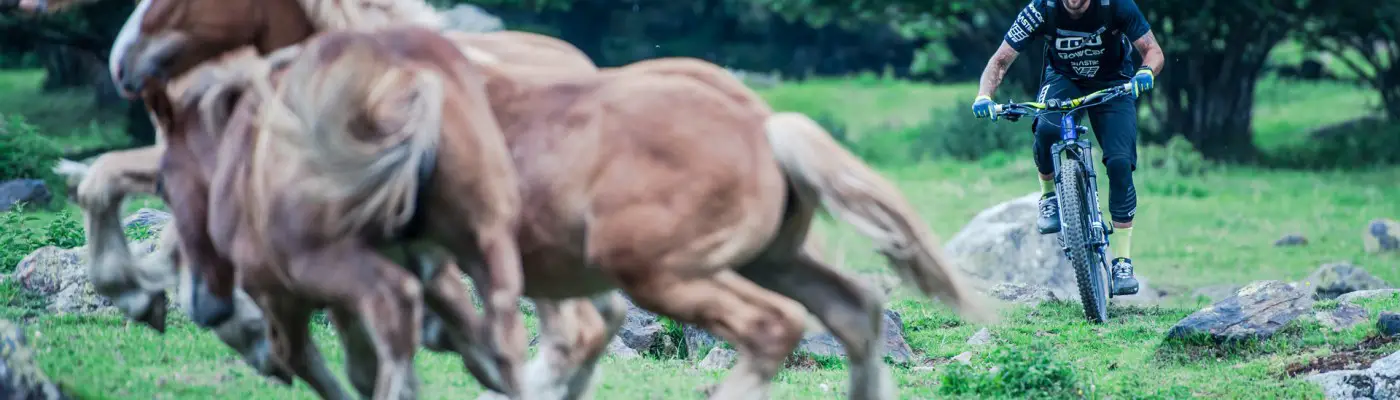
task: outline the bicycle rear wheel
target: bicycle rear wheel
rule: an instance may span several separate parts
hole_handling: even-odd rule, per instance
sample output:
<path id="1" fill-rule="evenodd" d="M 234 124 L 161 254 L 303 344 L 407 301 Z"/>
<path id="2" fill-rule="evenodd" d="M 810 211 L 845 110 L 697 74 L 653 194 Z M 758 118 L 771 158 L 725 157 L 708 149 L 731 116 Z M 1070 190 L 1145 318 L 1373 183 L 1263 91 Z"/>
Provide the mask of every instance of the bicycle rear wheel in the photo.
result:
<path id="1" fill-rule="evenodd" d="M 1069 152 L 1062 152 L 1060 156 L 1058 197 L 1061 223 L 1061 237 L 1064 245 L 1068 248 L 1067 255 L 1075 271 L 1077 284 L 1086 317 L 1092 322 L 1101 323 L 1107 321 L 1108 277 L 1098 254 L 1090 248 L 1089 243 L 1091 229 L 1089 221 L 1089 211 L 1085 192 L 1088 186 L 1086 173 L 1083 167 L 1078 161 L 1071 158 Z"/>

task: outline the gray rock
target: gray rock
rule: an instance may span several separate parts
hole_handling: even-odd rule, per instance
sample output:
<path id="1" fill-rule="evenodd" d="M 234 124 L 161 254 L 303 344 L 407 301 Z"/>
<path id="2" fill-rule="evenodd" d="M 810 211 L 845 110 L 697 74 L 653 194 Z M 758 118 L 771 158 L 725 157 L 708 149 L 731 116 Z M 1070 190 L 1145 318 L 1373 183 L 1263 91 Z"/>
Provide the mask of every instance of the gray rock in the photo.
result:
<path id="1" fill-rule="evenodd" d="M 980 346 L 989 344 L 994 339 L 988 329 L 984 327 L 978 331 L 967 340 L 967 344 L 975 346 Z"/>
<path id="2" fill-rule="evenodd" d="M 903 335 L 903 326 L 902 319 L 899 314 L 891 310 L 885 310 L 883 320 L 883 338 L 884 356 L 898 363 L 907 363 L 913 361 L 914 355 Z M 835 357 L 845 357 L 844 348 L 833 334 L 826 332 L 811 332 L 804 337 L 799 344 L 796 353 L 801 354 Z"/>
<path id="3" fill-rule="evenodd" d="M 1368 369 L 1360 370 L 1344 370 L 1328 372 L 1308 377 L 1308 381 L 1318 384 L 1322 387 L 1325 397 L 1330 400 L 1373 399 L 1395 399 L 1400 398 L 1400 351 L 1374 362 Z"/>
<path id="4" fill-rule="evenodd" d="M 31 209 L 48 203 L 52 200 L 52 195 L 43 181 L 36 179 L 18 179 L 0 183 L 0 212 L 8 211 L 17 203 L 24 202 L 26 208 Z"/>
<path id="5" fill-rule="evenodd" d="M 1371 253 L 1400 251 L 1400 222 L 1388 219 L 1376 219 L 1369 222 L 1366 228 L 1363 232 L 1363 246 L 1366 252 Z"/>
<path id="6" fill-rule="evenodd" d="M 964 365 L 971 365 L 971 359 L 973 355 L 971 352 L 963 352 L 951 358 L 951 360 L 958 362 Z"/>
<path id="7" fill-rule="evenodd" d="M 689 357 L 701 357 L 701 351 L 717 346 L 721 343 L 721 339 L 701 328 L 688 324 L 683 327 L 683 333 L 685 344 Z"/>
<path id="8" fill-rule="evenodd" d="M 1258 281 L 1241 288 L 1234 296 L 1215 303 L 1188 316 L 1172 327 L 1166 336 L 1170 339 L 1181 339 L 1205 335 L 1217 343 L 1233 343 L 1245 340 L 1265 340 L 1300 316 L 1310 311 L 1314 302 L 1312 293 L 1297 286 L 1279 281 Z"/>
<path id="9" fill-rule="evenodd" d="M 48 378 L 34 358 L 34 352 L 29 346 L 22 326 L 7 320 L 0 320 L 0 396 L 9 399 L 44 399 L 48 400 L 69 399 L 67 395 L 61 392 L 60 388 Z"/>
<path id="10" fill-rule="evenodd" d="M 1400 336 L 1400 313 L 1390 312 L 1383 312 L 1378 316 L 1377 323 L 1378 331 L 1387 336 Z"/>
<path id="11" fill-rule="evenodd" d="M 1074 270 L 1063 251 L 1057 234 L 1041 235 L 1034 226 L 1038 215 L 1038 200 L 1041 194 L 1036 192 L 994 206 L 980 212 L 946 243 L 946 252 L 984 291 L 1000 283 L 1019 283 L 1046 287 L 1056 298 L 1078 301 L 1079 297 Z M 1161 292 L 1150 287 L 1140 272 L 1138 278 L 1142 285 L 1138 295 L 1114 298 L 1114 301 L 1149 301 L 1161 297 Z"/>
<path id="12" fill-rule="evenodd" d="M 610 354 L 621 359 L 631 359 L 640 357 L 640 353 L 633 349 L 628 347 L 620 338 L 621 337 L 614 336 L 612 340 L 610 341 L 606 350 L 607 354 Z"/>
<path id="13" fill-rule="evenodd" d="M 625 297 L 627 301 L 627 313 L 623 324 L 617 335 L 625 346 L 639 353 L 645 353 L 658 343 L 665 334 L 665 329 L 656 315 L 635 305 L 630 299 Z"/>
<path id="14" fill-rule="evenodd" d="M 1364 308 L 1350 303 L 1341 303 L 1335 308 L 1328 310 L 1319 310 L 1314 313 L 1314 317 L 1323 325 L 1337 331 L 1343 330 L 1360 324 L 1367 321 L 1369 315 Z"/>
<path id="15" fill-rule="evenodd" d="M 1316 297 L 1320 299 L 1334 299 L 1344 294 L 1356 291 L 1381 289 L 1390 288 L 1390 285 L 1361 268 L 1345 262 L 1329 263 L 1322 266 L 1302 282 L 1302 286 L 1314 288 Z"/>
<path id="16" fill-rule="evenodd" d="M 1342 295 L 1337 298 L 1338 302 L 1351 303 L 1363 299 L 1381 297 L 1392 297 L 1390 296 L 1400 297 L 1400 289 L 1378 289 L 1376 290 L 1363 290 L 1350 292 Z"/>
<path id="17" fill-rule="evenodd" d="M 1056 295 L 1048 289 L 1042 286 L 1018 283 L 1001 283 L 992 287 L 990 294 L 994 297 L 1000 300 L 1009 302 L 1034 306 L 1046 301 L 1052 301 L 1057 299 Z"/>
<path id="18" fill-rule="evenodd" d="M 130 230 L 138 228 L 145 228 L 153 232 L 157 231 L 164 228 L 168 224 L 172 217 L 170 213 L 163 211 L 147 208 L 142 208 L 135 213 L 123 219 L 123 228 L 130 232 Z"/>
<path id="19" fill-rule="evenodd" d="M 444 19 L 448 29 L 472 33 L 479 33 L 499 31 L 506 29 L 502 19 L 489 13 L 477 6 L 469 4 L 460 4 L 452 8 L 440 12 Z"/>
<path id="20" fill-rule="evenodd" d="M 1233 296 L 1243 286 L 1232 284 L 1222 284 L 1203 287 L 1197 289 L 1192 292 L 1192 297 L 1205 297 L 1209 299 L 1213 302 L 1222 300 Z"/>
<path id="21" fill-rule="evenodd" d="M 737 361 L 738 355 L 736 351 L 719 347 L 713 347 L 697 365 L 697 368 L 705 370 L 722 370 L 731 368 Z"/>
<path id="22" fill-rule="evenodd" d="M 1302 246 L 1307 245 L 1308 241 L 1306 237 L 1300 234 L 1290 234 L 1284 236 L 1273 243 L 1274 246 L 1279 247 Z"/>

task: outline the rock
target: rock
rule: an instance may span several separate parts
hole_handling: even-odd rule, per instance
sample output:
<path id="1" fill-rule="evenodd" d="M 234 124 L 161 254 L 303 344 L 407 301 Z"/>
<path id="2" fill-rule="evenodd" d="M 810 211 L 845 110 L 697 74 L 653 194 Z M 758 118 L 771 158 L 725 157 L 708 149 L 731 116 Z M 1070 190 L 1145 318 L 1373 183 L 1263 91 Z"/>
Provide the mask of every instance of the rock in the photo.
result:
<path id="1" fill-rule="evenodd" d="M 23 327 L 9 320 L 0 320 L 0 394 L 9 399 L 45 399 L 49 400 L 66 399 L 70 397 L 61 392 L 60 388 L 46 376 L 34 358 L 34 352 L 28 345 Z"/>
<path id="2" fill-rule="evenodd" d="M 1301 246 L 1309 244 L 1307 238 L 1300 234 L 1290 234 L 1284 236 L 1273 243 L 1274 246 L 1278 247 Z"/>
<path id="3" fill-rule="evenodd" d="M 1378 316 L 1377 323 L 1378 331 L 1387 336 L 1400 336 L 1400 313 L 1390 312 L 1383 312 Z"/>
<path id="4" fill-rule="evenodd" d="M 1215 303 L 1184 318 L 1169 330 L 1167 337 L 1171 339 L 1183 339 L 1201 335 L 1207 336 L 1216 343 L 1231 343 L 1252 339 L 1262 340 L 1266 339 L 1298 317 L 1311 310 L 1314 300 L 1311 292 L 1295 285 L 1277 281 L 1257 281 L 1242 288 L 1233 296 Z"/>
<path id="5" fill-rule="evenodd" d="M 1389 297 L 1391 296 L 1400 297 L 1400 289 L 1380 289 L 1376 290 L 1363 290 L 1350 292 L 1342 295 L 1337 298 L 1338 302 L 1351 303 L 1361 299 L 1381 297 Z"/>
<path id="6" fill-rule="evenodd" d="M 689 357 L 700 357 L 700 351 L 717 346 L 722 341 L 717 337 L 701 328 L 691 325 L 685 325 L 683 328 L 683 333 L 685 344 Z"/>
<path id="7" fill-rule="evenodd" d="M 884 356 L 889 358 L 898 363 L 907 363 L 913 361 L 914 355 L 903 335 L 903 323 L 899 314 L 891 310 L 885 310 L 883 320 L 883 334 Z M 810 332 L 800 342 L 796 352 L 802 354 L 835 357 L 845 357 L 844 348 L 833 334 L 826 332 Z"/>
<path id="8" fill-rule="evenodd" d="M 1350 292 L 1362 290 L 1370 290 L 1390 288 L 1387 283 L 1375 277 L 1363 269 L 1346 262 L 1325 264 L 1302 282 L 1305 287 L 1315 288 L 1315 296 L 1319 299 L 1333 299 Z"/>
<path id="9" fill-rule="evenodd" d="M 988 344 L 993 340 L 993 338 L 988 329 L 984 327 L 978 331 L 967 340 L 967 344 L 975 346 L 980 346 Z"/>
<path id="10" fill-rule="evenodd" d="M 86 314 L 111 311 L 115 310 L 109 298 L 97 294 L 87 277 L 88 252 L 85 247 L 64 249 L 53 246 L 47 246 L 36 250 L 21 261 L 17 267 L 13 277 L 25 291 L 48 300 L 47 311 L 54 313 L 69 313 Z M 133 256 L 139 258 L 155 251 L 158 246 L 158 237 L 154 236 L 129 244 Z"/>
<path id="11" fill-rule="evenodd" d="M 713 347 L 698 364 L 697 368 L 705 370 L 722 370 L 731 368 L 737 361 L 738 355 L 736 351 L 719 347 Z"/>
<path id="12" fill-rule="evenodd" d="M 982 211 L 946 243 L 946 253 L 984 289 L 1003 283 L 1018 283 L 1046 287 L 1057 299 L 1079 300 L 1074 270 L 1063 251 L 1057 234 L 1042 235 L 1035 229 L 1040 193 L 1036 192 L 997 205 Z M 1159 298 L 1161 292 L 1150 288 L 1140 272 L 1138 278 L 1141 284 L 1139 295 L 1119 297 L 1113 300 L 1141 301 Z"/>
<path id="13" fill-rule="evenodd" d="M 477 6 L 469 4 L 460 4 L 452 8 L 441 12 L 448 29 L 471 33 L 479 33 L 500 31 L 505 29 L 502 19 L 489 13 Z"/>
<path id="14" fill-rule="evenodd" d="M 970 365 L 970 361 L 973 354 L 970 352 L 963 352 L 951 358 L 953 360 L 965 365 Z"/>
<path id="15" fill-rule="evenodd" d="M 1219 301 L 1234 295 L 1243 286 L 1231 284 L 1222 284 L 1203 287 L 1197 289 L 1192 292 L 1192 297 L 1205 297 L 1209 299 L 1213 302 Z"/>
<path id="16" fill-rule="evenodd" d="M 621 359 L 631 359 L 640 357 L 640 353 L 637 351 L 627 346 L 618 336 L 614 336 L 607 346 L 606 351 L 609 354 Z"/>
<path id="17" fill-rule="evenodd" d="M 1309 377 L 1308 381 L 1321 385 L 1326 398 L 1338 400 L 1361 399 L 1393 399 L 1400 398 L 1400 352 L 1396 352 L 1371 364 L 1370 368 L 1363 370 L 1343 370 L 1327 372 Z"/>
<path id="18" fill-rule="evenodd" d="M 625 346 L 639 353 L 644 353 L 652 349 L 665 334 L 665 329 L 656 315 L 635 305 L 631 300 L 627 297 L 627 311 L 625 320 L 617 335 Z"/>
<path id="19" fill-rule="evenodd" d="M 1393 220 L 1385 219 L 1376 219 L 1369 222 L 1363 233 L 1363 246 L 1366 252 L 1371 253 L 1400 251 L 1400 223 Z"/>
<path id="20" fill-rule="evenodd" d="M 1343 330 L 1360 324 L 1364 322 L 1368 319 L 1368 314 L 1364 308 L 1350 303 L 1341 303 L 1335 308 L 1328 310 L 1319 310 L 1314 313 L 1314 317 L 1323 325 L 1337 331 Z"/>
<path id="21" fill-rule="evenodd" d="M 17 203 L 24 202 L 27 209 L 47 204 L 51 201 L 52 195 L 43 181 L 36 179 L 18 179 L 0 183 L 0 212 L 8 211 Z"/>
<path id="22" fill-rule="evenodd" d="M 1056 295 L 1047 288 L 1035 285 L 1016 283 L 1001 283 L 992 287 L 990 294 L 994 297 L 1003 301 L 1034 306 L 1046 301 L 1052 301 L 1057 299 Z"/>
<path id="23" fill-rule="evenodd" d="M 123 228 L 128 231 L 138 228 L 145 228 L 153 232 L 163 229 L 169 222 L 172 218 L 171 214 L 163 211 L 147 208 L 142 208 L 135 213 L 127 217 L 123 221 Z"/>

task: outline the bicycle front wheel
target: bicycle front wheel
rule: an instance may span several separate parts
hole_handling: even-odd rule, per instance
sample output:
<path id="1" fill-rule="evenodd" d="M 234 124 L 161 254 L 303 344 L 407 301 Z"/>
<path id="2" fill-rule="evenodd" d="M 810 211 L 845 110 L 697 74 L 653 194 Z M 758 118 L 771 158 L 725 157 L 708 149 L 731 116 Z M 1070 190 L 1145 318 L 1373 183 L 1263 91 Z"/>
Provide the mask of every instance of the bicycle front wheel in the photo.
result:
<path id="1" fill-rule="evenodd" d="M 1106 269 L 1102 267 L 1097 253 L 1090 248 L 1089 243 L 1091 231 L 1087 195 L 1088 184 L 1086 171 L 1078 161 L 1071 158 L 1069 152 L 1062 152 L 1059 173 L 1060 182 L 1057 188 L 1061 225 L 1061 239 L 1068 250 L 1067 255 L 1075 271 L 1077 284 L 1086 317 L 1093 323 L 1102 323 L 1107 320 L 1108 278 Z"/>

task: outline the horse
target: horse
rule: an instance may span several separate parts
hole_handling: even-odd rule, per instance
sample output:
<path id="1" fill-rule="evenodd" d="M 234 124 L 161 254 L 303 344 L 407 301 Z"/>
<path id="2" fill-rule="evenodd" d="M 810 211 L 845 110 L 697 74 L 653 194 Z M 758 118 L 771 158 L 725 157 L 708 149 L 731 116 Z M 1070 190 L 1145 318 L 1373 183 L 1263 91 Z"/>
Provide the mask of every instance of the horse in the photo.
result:
<path id="1" fill-rule="evenodd" d="M 179 105 L 163 98 L 164 90 L 142 90 L 169 137 L 160 173 L 180 237 L 182 255 L 198 262 L 232 261 L 237 267 L 239 285 L 266 311 L 274 359 L 283 361 L 324 398 L 346 398 L 324 369 L 306 330 L 311 310 L 328 306 L 347 347 L 349 375 L 360 393 L 378 399 L 412 397 L 416 386 L 411 363 L 417 344 L 423 297 L 446 306 L 443 317 L 470 315 L 474 310 L 460 279 L 442 279 L 437 272 L 418 269 L 419 277 L 382 255 L 380 250 L 430 243 L 447 248 L 456 260 L 485 260 L 475 275 L 489 278 L 491 307 L 509 306 L 515 313 L 492 323 L 494 344 L 514 360 L 524 359 L 524 333 L 514 301 L 521 293 L 519 254 L 513 235 L 520 202 L 514 172 L 502 136 L 477 105 L 484 101 L 464 67 L 467 60 L 451 41 L 430 31 L 419 28 L 370 34 L 359 31 L 332 32 L 314 42 L 321 45 L 268 61 L 272 66 L 287 64 L 271 81 L 250 86 L 261 90 L 230 91 L 231 79 L 218 76 L 220 69 L 202 70 L 195 82 L 210 86 L 192 89 Z M 452 176 L 421 175 L 424 170 L 452 170 Z M 421 217 L 428 214 L 457 222 L 443 225 Z M 506 377 L 515 375 L 504 362 L 494 366 Z M 456 283 L 437 287 L 417 283 Z"/>

